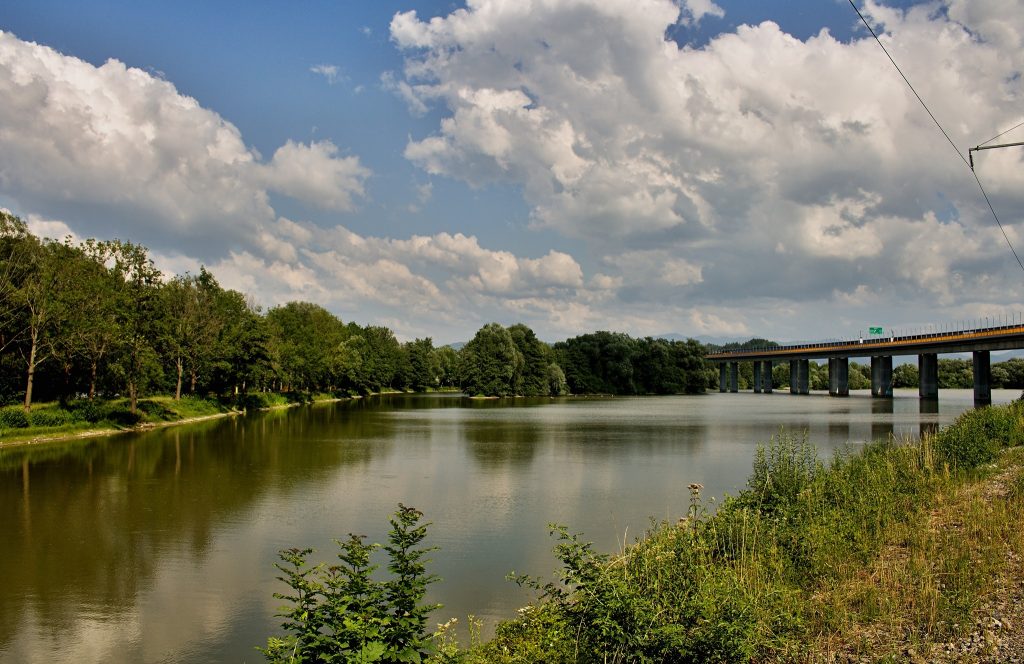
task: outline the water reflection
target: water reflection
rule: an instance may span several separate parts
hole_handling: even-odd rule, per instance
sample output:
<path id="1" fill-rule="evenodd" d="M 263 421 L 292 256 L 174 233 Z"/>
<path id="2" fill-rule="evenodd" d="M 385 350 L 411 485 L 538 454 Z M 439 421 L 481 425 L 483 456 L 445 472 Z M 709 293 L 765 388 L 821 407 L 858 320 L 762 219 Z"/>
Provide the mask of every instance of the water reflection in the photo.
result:
<path id="1" fill-rule="evenodd" d="M 613 550 L 645 529 L 649 517 L 674 519 L 686 510 L 687 483 L 701 482 L 710 497 L 744 487 L 754 448 L 782 430 L 807 433 L 824 455 L 851 442 L 929 430 L 970 406 L 974 394 L 942 392 L 942 407 L 901 392 L 891 399 L 849 397 L 731 394 L 637 399 L 473 400 L 456 395 L 388 396 L 266 413 L 132 435 L 0 450 L 0 528 L 6 537 L 0 551 L 0 661 L 52 661 L 75 657 L 77 661 L 239 661 L 254 658 L 252 648 L 276 630 L 273 563 L 278 549 L 298 545 L 318 547 L 323 561 L 331 557 L 331 539 L 356 531 L 382 542 L 388 515 L 400 501 L 423 509 L 432 522 L 431 543 L 442 547 L 432 567 L 444 580 L 430 598 L 446 604 L 438 619 L 475 613 L 493 625 L 530 598 L 502 580 L 513 569 L 542 575 L 556 567 L 545 525 L 554 520 L 584 533 L 602 550 Z M 995 395 L 1008 402 L 1016 392 Z"/>
<path id="2" fill-rule="evenodd" d="M 921 398 L 919 401 L 919 412 L 921 416 L 920 420 L 919 437 L 936 433 L 939 427 L 939 419 L 937 416 L 939 413 L 939 399 L 931 399 Z"/>
<path id="3" fill-rule="evenodd" d="M 877 397 L 871 397 L 871 440 L 887 440 L 894 435 L 893 417 L 894 409 L 894 402 L 893 398 Z"/>

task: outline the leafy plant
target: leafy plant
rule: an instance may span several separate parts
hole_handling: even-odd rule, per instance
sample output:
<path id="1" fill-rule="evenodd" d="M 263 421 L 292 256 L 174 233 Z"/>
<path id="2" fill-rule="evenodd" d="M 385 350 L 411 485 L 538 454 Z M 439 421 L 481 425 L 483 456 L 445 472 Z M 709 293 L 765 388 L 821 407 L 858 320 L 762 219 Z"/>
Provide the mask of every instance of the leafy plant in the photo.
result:
<path id="1" fill-rule="evenodd" d="M 387 545 L 366 544 L 363 536 L 350 534 L 347 541 L 338 541 L 340 565 L 307 567 L 307 560 L 313 549 L 291 549 L 280 552 L 281 563 L 274 564 L 283 574 L 279 579 L 291 588 L 291 594 L 275 593 L 274 597 L 288 602 L 278 615 L 286 619 L 281 625 L 288 635 L 268 638 L 267 649 L 259 648 L 269 661 L 277 663 L 324 662 L 366 663 L 375 662 L 424 662 L 433 651 L 432 636 L 425 631 L 427 616 L 440 605 L 423 604 L 427 587 L 438 578 L 427 573 L 424 556 L 434 549 L 421 546 L 429 524 L 421 524 L 422 512 L 401 504 L 391 520 Z M 372 575 L 379 567 L 371 563 L 371 553 L 380 547 L 388 554 L 391 579 L 384 581 L 375 580 Z"/>

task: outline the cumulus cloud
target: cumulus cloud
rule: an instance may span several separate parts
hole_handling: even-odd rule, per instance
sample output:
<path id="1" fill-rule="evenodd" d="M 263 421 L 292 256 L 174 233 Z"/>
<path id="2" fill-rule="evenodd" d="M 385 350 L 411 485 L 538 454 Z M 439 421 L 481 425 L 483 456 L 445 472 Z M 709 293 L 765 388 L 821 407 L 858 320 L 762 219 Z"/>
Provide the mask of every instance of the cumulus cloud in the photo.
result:
<path id="1" fill-rule="evenodd" d="M 825 30 L 802 41 L 770 21 L 716 36 L 701 48 L 679 45 L 664 36 L 673 24 L 724 14 L 714 2 L 657 0 L 532 0 L 516 3 L 476 0 L 466 8 L 427 21 L 408 11 L 393 16 L 391 38 L 407 54 L 403 76 L 392 83 L 414 106 L 440 108 L 444 115 L 432 133 L 408 141 L 406 157 L 429 173 L 460 179 L 478 187 L 495 181 L 520 186 L 530 207 L 533 225 L 582 241 L 604 261 L 630 301 L 668 302 L 705 308 L 721 303 L 745 307 L 758 298 L 771 298 L 775 311 L 788 302 L 828 303 L 835 293 L 877 293 L 894 311 L 928 297 L 954 312 L 965 288 L 988 299 L 1020 280 L 1004 259 L 1009 255 L 968 173 L 869 35 L 842 42 Z M 1019 0 L 950 0 L 903 10 L 868 1 L 864 12 L 883 30 L 882 39 L 959 146 L 972 145 L 1018 122 L 1024 64 L 1024 7 Z M 1022 153 L 992 152 L 980 173 L 1012 225 L 1024 214 Z M 764 320 L 780 326 L 783 317 L 767 311 Z"/>
<path id="2" fill-rule="evenodd" d="M 24 42 L 9 32 L 0 32 L 0 173 L 0 188 L 24 207 L 67 218 L 84 216 L 89 210 L 105 233 L 129 231 L 137 240 L 193 234 L 200 230 L 206 234 L 245 239 L 275 216 L 266 192 L 273 190 L 326 209 L 351 209 L 354 199 L 363 195 L 363 182 L 369 174 L 356 157 L 339 157 L 335 146 L 327 141 L 305 145 L 288 141 L 267 164 L 243 140 L 236 126 L 179 91 L 169 82 L 113 59 L 98 67 L 36 43 Z"/>
<path id="3" fill-rule="evenodd" d="M 346 212 L 353 208 L 353 198 L 364 196 L 363 183 L 370 173 L 360 162 L 357 157 L 337 157 L 338 149 L 331 141 L 321 141 L 305 145 L 289 140 L 275 152 L 270 162 L 261 168 L 262 181 L 267 188 L 297 199 L 310 202 L 318 207 Z"/>
<path id="4" fill-rule="evenodd" d="M 683 0 L 681 4 L 683 9 L 684 17 L 681 21 L 685 24 L 699 23 L 703 17 L 709 15 L 721 18 L 725 16 L 725 11 L 712 0 Z"/>

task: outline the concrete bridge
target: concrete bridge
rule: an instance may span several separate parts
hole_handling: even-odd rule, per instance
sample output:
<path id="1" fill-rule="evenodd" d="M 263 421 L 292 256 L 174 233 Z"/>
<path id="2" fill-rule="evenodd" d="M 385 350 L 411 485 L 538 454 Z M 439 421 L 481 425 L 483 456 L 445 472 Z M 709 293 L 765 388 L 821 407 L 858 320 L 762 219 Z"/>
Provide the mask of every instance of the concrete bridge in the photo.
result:
<path id="1" fill-rule="evenodd" d="M 809 394 L 809 359 L 828 359 L 829 375 L 829 393 L 833 396 L 848 396 L 849 357 L 871 357 L 871 394 L 875 397 L 892 397 L 893 356 L 917 355 L 919 372 L 919 396 L 923 399 L 938 399 L 938 354 L 969 352 L 973 354 L 974 398 L 976 406 L 991 403 L 991 375 L 990 352 L 1024 348 L 1024 322 L 1015 319 L 1013 323 L 965 329 L 900 336 L 804 344 L 713 353 L 706 356 L 708 360 L 718 363 L 720 371 L 720 391 L 738 392 L 738 366 L 741 361 L 753 362 L 754 393 L 769 393 L 773 391 L 772 372 L 775 362 L 789 361 L 790 370 L 790 393 L 795 394 Z"/>

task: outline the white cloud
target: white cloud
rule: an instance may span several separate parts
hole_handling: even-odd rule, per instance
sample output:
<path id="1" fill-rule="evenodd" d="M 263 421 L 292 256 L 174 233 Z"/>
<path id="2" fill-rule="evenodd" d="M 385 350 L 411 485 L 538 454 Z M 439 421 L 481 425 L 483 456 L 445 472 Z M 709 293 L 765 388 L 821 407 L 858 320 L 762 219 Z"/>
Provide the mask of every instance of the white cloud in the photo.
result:
<path id="1" fill-rule="evenodd" d="M 337 148 L 327 140 L 308 145 L 286 142 L 266 165 L 245 143 L 236 127 L 192 98 L 180 94 L 173 84 L 112 59 L 98 67 L 34 43 L 22 41 L 10 33 L 0 32 L 0 165 L 0 189 L 24 207 L 67 218 L 82 216 L 89 210 L 99 228 L 127 233 L 140 242 L 156 236 L 184 236 L 200 232 L 242 241 L 254 235 L 260 224 L 272 222 L 275 216 L 268 200 L 268 188 L 328 209 L 350 209 L 368 173 L 356 157 L 337 157 Z"/>
<path id="2" fill-rule="evenodd" d="M 25 222 L 30 232 L 40 238 L 47 238 L 53 240 L 62 241 L 66 238 L 71 238 L 72 242 L 79 243 L 81 239 L 64 221 L 46 219 L 34 214 L 29 214 Z"/>
<path id="3" fill-rule="evenodd" d="M 457 178 L 479 187 L 495 181 L 521 187 L 536 226 L 585 242 L 612 270 L 633 303 L 747 307 L 760 297 L 776 303 L 805 302 L 809 308 L 862 286 L 900 311 L 905 304 L 936 297 L 952 307 L 966 288 L 991 293 L 1014 286 L 1020 279 L 967 171 L 870 36 L 843 43 L 825 31 L 801 41 L 769 22 L 721 34 L 701 48 L 681 47 L 664 36 L 675 22 L 723 15 L 722 8 L 708 1 L 634 0 L 532 0 L 514 3 L 477 0 L 464 9 L 425 21 L 412 12 L 396 14 L 390 36 L 407 55 L 403 76 L 391 83 L 420 112 L 437 105 L 445 113 L 433 133 L 409 141 L 405 156 L 429 173 Z M 959 145 L 971 145 L 1019 122 L 1024 64 L 1024 4 L 1019 0 L 949 0 L 943 13 L 932 3 L 904 11 L 868 1 L 864 11 L 885 30 L 882 40 Z M 986 153 L 982 175 L 1008 220 L 1024 216 L 1024 163 L 1021 153 Z M 724 316 L 692 324 L 738 328 Z"/>
<path id="4" fill-rule="evenodd" d="M 331 141 L 320 141 L 305 145 L 289 140 L 275 152 L 270 162 L 262 167 L 262 181 L 267 188 L 325 209 L 347 211 L 353 208 L 353 198 L 362 197 L 364 193 L 363 183 L 370 173 L 360 162 L 357 157 L 337 157 L 338 149 Z"/>
<path id="5" fill-rule="evenodd" d="M 321 64 L 310 67 L 310 72 L 318 74 L 324 77 L 330 86 L 337 82 L 340 73 L 340 69 L 337 65 L 324 64 Z"/>
<path id="6" fill-rule="evenodd" d="M 725 11 L 712 0 L 682 0 L 682 6 L 685 17 L 682 21 L 686 24 L 695 24 L 700 22 L 703 17 L 708 15 L 720 18 L 725 17 Z"/>

